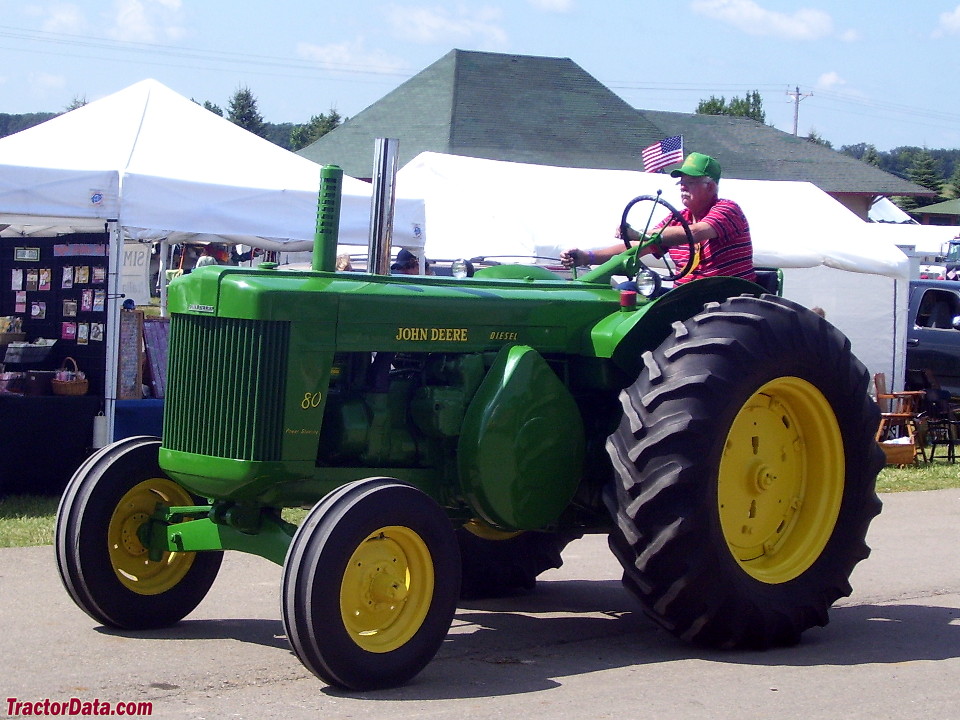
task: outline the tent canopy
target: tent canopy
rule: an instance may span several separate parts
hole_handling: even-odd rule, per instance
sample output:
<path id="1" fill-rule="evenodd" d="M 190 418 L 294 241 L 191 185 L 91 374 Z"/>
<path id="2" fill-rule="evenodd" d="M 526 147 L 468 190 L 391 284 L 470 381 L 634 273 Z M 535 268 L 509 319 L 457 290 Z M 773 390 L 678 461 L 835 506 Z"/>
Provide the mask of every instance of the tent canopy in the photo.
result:
<path id="1" fill-rule="evenodd" d="M 677 182 L 668 175 L 628 171 L 552 167 L 480 159 L 425 152 L 398 171 L 397 185 L 404 193 L 426 198 L 427 222 L 431 232 L 425 250 L 431 259 L 499 255 L 557 257 L 561 251 L 571 247 L 590 248 L 611 244 L 624 207 L 634 196 L 662 194 L 663 199 L 682 210 Z M 742 206 L 751 226 L 756 264 L 787 268 L 832 267 L 836 269 L 906 278 L 909 272 L 909 260 L 891 243 L 876 243 L 868 225 L 812 183 L 802 182 L 722 179 L 721 196 L 735 200 Z M 644 205 L 638 204 L 631 213 L 631 225 L 642 228 Z"/>
<path id="2" fill-rule="evenodd" d="M 70 232 L 103 231 L 105 220 L 117 220 L 127 236 L 134 239 L 217 240 L 242 243 L 270 249 L 310 249 L 314 234 L 321 166 L 258 137 L 153 80 L 144 80 L 116 93 L 0 140 L 0 223 L 7 225 L 4 236 L 49 235 Z M 372 186 L 353 178 L 344 177 L 340 243 L 367 245 Z M 423 247 L 423 204 L 419 199 L 398 197 L 394 225 L 394 244 L 406 247 Z"/>

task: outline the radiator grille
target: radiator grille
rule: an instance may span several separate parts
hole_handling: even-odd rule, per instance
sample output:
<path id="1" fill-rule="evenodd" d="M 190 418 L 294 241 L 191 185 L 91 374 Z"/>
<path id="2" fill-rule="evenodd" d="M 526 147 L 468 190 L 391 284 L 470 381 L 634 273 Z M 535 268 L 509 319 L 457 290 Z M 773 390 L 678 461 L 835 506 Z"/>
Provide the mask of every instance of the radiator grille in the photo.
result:
<path id="1" fill-rule="evenodd" d="M 280 459 L 289 331 L 287 322 L 270 322 L 177 314 L 171 320 L 166 396 L 164 409 L 163 444 L 168 449 L 190 453 L 245 460 L 267 461 Z"/>

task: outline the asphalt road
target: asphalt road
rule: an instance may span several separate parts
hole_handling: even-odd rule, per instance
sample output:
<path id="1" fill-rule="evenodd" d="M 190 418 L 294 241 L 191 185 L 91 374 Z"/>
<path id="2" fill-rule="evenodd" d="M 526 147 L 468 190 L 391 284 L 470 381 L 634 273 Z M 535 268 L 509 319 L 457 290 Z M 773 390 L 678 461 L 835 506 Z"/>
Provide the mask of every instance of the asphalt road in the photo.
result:
<path id="1" fill-rule="evenodd" d="M 452 631 L 437 657 L 411 684 L 398 689 L 353 695 L 326 687 L 301 665 L 286 645 L 279 609 L 280 568 L 256 557 L 229 554 L 214 588 L 198 609 L 181 624 L 163 631 L 119 634 L 99 626 L 70 602 L 58 579 L 52 547 L 0 549 L 0 717 L 10 717 L 8 697 L 30 702 L 67 700 L 152 703 L 152 718 L 392 718 L 575 718 L 583 720 L 606 718 L 815 719 L 960 718 L 960 490 L 883 495 L 884 511 L 873 523 L 868 539 L 874 553 L 853 572 L 854 595 L 837 603 L 828 626 L 809 631 L 797 647 L 763 652 L 718 652 L 695 649 L 674 639 L 646 620 L 619 582 L 619 568 L 601 537 L 590 537 L 569 545 L 563 568 L 544 574 L 535 594 L 516 599 L 473 603 L 458 610 Z"/>

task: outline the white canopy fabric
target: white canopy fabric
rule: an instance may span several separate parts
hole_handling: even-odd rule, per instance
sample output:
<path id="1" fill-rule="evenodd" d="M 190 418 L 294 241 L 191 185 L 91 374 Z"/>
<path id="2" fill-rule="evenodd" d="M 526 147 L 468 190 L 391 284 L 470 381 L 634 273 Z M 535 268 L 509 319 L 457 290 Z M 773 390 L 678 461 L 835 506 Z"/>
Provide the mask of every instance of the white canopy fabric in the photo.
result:
<path id="1" fill-rule="evenodd" d="M 62 232 L 103 231 L 105 220 L 116 219 L 128 238 L 180 241 L 229 241 L 271 249 L 310 249 L 314 234 L 321 166 L 258 137 L 153 80 L 146 80 L 15 135 L 0 139 L 0 223 L 9 225 L 3 236 L 48 235 Z M 354 178 L 344 177 L 340 243 L 367 245 L 372 186 Z M 394 244 L 406 247 L 423 247 L 423 201 L 398 196 L 393 231 Z"/>
<path id="2" fill-rule="evenodd" d="M 901 209 L 888 198 L 884 197 L 878 197 L 872 204 L 868 211 L 868 218 L 871 222 L 884 223 L 906 224 L 910 225 L 919 224 L 909 216 L 910 215 Z"/>
<path id="3" fill-rule="evenodd" d="M 616 242 L 613 236 L 625 206 L 634 196 L 661 194 L 675 208 L 682 209 L 676 181 L 668 175 L 638 172 L 550 167 L 462 157 L 424 152 L 398 171 L 397 184 L 401 191 L 426 199 L 426 222 L 430 229 L 425 251 L 430 259 L 485 256 L 536 256 L 557 258 L 563 249 L 602 247 Z M 857 354 L 872 372 L 886 372 L 889 387 L 899 387 L 904 373 L 909 260 L 896 245 L 877 232 L 890 226 L 865 222 L 811 183 L 722 179 L 719 194 L 741 204 L 750 224 L 756 265 L 785 268 L 785 296 L 808 306 L 824 307 L 828 319 L 848 335 Z M 638 203 L 630 213 L 631 225 L 642 228 L 653 204 Z"/>

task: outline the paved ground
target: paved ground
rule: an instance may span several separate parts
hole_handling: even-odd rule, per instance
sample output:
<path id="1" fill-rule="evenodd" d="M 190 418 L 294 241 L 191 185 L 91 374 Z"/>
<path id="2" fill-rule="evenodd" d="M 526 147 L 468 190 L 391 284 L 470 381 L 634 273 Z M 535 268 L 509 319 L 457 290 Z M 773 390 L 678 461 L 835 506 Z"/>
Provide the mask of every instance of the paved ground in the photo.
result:
<path id="1" fill-rule="evenodd" d="M 0 549 L 0 718 L 9 716 L 5 698 L 126 702 L 148 700 L 158 718 L 427 718 L 606 718 L 815 719 L 960 718 L 960 490 L 884 495 L 885 508 L 869 531 L 873 554 L 853 574 L 854 595 L 838 603 L 826 628 L 808 631 L 799 647 L 760 653 L 705 652 L 680 643 L 647 622 L 619 583 L 619 570 L 601 537 L 590 537 L 569 546 L 562 569 L 545 574 L 536 594 L 518 600 L 475 603 L 458 611 L 453 630 L 436 659 L 409 686 L 355 697 L 326 687 L 303 668 L 288 648 L 279 614 L 280 569 L 259 558 L 230 554 L 210 595 L 190 618 L 167 631 L 119 635 L 101 628 L 73 605 L 59 583 L 52 548 Z"/>

